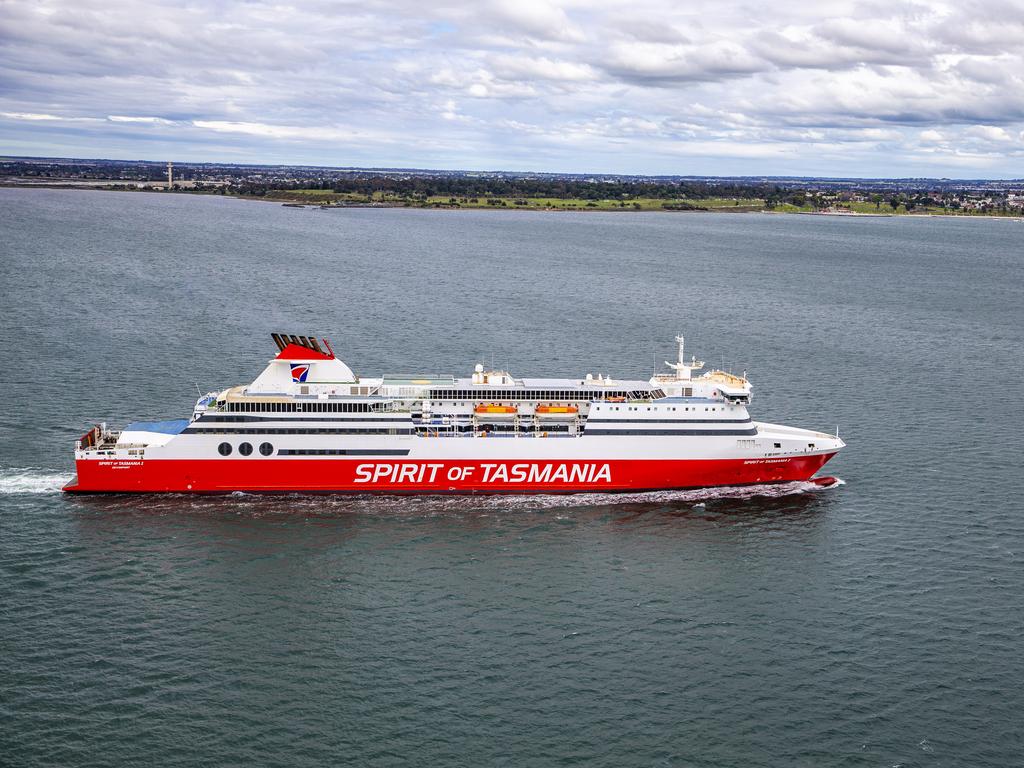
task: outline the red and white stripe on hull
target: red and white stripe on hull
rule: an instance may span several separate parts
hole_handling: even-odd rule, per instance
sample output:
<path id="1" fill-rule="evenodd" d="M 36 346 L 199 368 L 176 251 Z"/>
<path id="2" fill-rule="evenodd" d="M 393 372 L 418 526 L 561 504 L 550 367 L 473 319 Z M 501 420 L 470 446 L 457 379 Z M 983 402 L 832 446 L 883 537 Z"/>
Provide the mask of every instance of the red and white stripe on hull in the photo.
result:
<path id="1" fill-rule="evenodd" d="M 253 492 L 419 494 L 628 492 L 758 484 L 809 480 L 834 454 L 830 452 L 771 458 L 561 460 L 457 460 L 424 460 L 333 458 L 203 459 L 79 459 L 76 463 L 78 481 L 63 490 L 73 493 L 208 493 Z"/>

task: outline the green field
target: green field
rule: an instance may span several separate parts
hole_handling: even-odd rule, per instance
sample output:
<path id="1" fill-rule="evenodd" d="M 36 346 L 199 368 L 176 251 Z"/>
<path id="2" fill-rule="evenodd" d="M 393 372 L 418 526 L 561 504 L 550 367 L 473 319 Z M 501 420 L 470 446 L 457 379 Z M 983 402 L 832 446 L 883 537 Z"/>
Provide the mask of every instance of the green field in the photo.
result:
<path id="1" fill-rule="evenodd" d="M 320 205 L 359 205 L 378 204 L 423 208 L 511 209 L 557 211 L 642 211 L 707 210 L 723 212 L 749 212 L 766 210 L 764 200 L 756 198 L 731 198 L 683 199 L 642 198 L 589 200 L 578 198 L 527 197 L 406 196 L 380 192 L 370 195 L 355 193 L 340 193 L 327 190 L 301 189 L 297 190 L 269 190 L 264 198 L 281 202 Z M 962 211 L 934 206 L 919 206 L 910 211 L 902 204 L 894 210 L 887 201 L 878 206 L 873 202 L 836 202 L 830 210 L 879 215 L 926 215 L 930 214 L 976 216 L 980 215 L 1001 216 L 1019 216 L 1019 213 L 993 211 L 983 214 L 978 211 Z M 796 206 L 791 203 L 780 203 L 770 210 L 777 213 L 813 213 L 819 210 L 811 205 Z"/>
<path id="2" fill-rule="evenodd" d="M 901 204 L 894 210 L 887 201 L 878 206 L 871 202 L 845 202 L 835 204 L 828 212 L 835 212 L 848 211 L 861 214 L 888 215 L 938 215 L 961 216 L 995 216 L 1018 217 L 1022 214 L 1012 211 L 1003 212 L 998 209 L 986 212 L 971 210 L 962 210 L 950 208 L 945 209 L 940 206 L 917 206 L 908 211 L 905 205 Z M 819 210 L 810 205 L 798 206 L 788 203 L 776 205 L 773 211 L 783 213 L 813 213 Z"/>
<path id="3" fill-rule="evenodd" d="M 490 198 L 477 198 L 433 196 L 427 199 L 426 205 L 479 208 L 518 208 L 552 210 L 640 210 L 651 211 L 672 210 L 667 206 L 719 209 L 760 210 L 763 206 L 763 200 L 714 198 L 698 200 L 684 199 L 635 198 L 624 200 L 603 199 L 597 200 L 590 200 L 567 198 L 520 198 L 512 197 Z"/>
<path id="4" fill-rule="evenodd" d="M 375 193 L 371 196 L 354 193 L 338 193 L 327 190 L 306 189 L 302 190 L 276 190 L 267 194 L 269 198 L 286 202 L 313 204 L 359 204 L 382 203 L 415 207 L 462 208 L 504 208 L 546 210 L 634 210 L 653 211 L 672 210 L 672 207 L 738 211 L 761 210 L 764 205 L 764 200 L 739 198 L 675 199 L 639 198 L 624 200 L 590 200 L 565 198 L 471 197 L 430 196 L 426 197 L 405 197 L 389 193 Z"/>

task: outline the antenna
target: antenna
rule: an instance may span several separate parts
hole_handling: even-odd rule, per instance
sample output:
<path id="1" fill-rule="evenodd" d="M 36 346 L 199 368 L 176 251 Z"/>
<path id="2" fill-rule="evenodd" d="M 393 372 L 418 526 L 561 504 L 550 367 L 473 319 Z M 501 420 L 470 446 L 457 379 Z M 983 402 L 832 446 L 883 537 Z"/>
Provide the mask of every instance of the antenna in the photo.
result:
<path id="1" fill-rule="evenodd" d="M 691 357 L 691 361 L 688 365 L 684 359 L 685 348 L 683 336 L 677 334 L 676 339 L 678 346 L 678 360 L 676 363 L 666 362 L 670 369 L 676 371 L 676 380 L 680 381 L 692 379 L 692 372 L 701 368 L 706 364 L 702 361 L 696 361 L 695 355 Z"/>
<path id="2" fill-rule="evenodd" d="M 197 382 L 194 382 L 195 385 L 198 393 L 201 398 L 203 394 Z"/>

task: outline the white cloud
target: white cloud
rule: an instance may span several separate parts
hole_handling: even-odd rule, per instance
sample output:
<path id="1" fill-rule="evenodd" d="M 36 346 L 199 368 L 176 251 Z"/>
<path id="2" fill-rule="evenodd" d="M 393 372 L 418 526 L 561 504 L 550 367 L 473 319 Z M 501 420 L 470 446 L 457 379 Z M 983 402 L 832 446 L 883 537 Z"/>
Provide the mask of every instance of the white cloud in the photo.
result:
<path id="1" fill-rule="evenodd" d="M 14 146 L 38 146 L 37 155 L 65 146 L 84 156 L 146 155 L 216 160 L 228 157 L 258 161 L 680 173 L 943 174 L 972 164 L 1024 177 L 1024 4 L 1016 0 L 975 0 L 887 3 L 876 0 L 786 0 L 759 6 L 733 0 L 634 0 L 628 7 L 606 0 L 490 0 L 426 4 L 400 0 L 358 5 L 312 0 L 297 6 L 270 0 L 155 0 L 144 7 L 131 0 L 8 0 L 0 20 L 1 135 Z"/>
<path id="2" fill-rule="evenodd" d="M 965 133 L 968 135 L 983 139 L 987 141 L 1000 142 L 1009 142 L 1013 140 L 1012 136 L 1003 128 L 998 126 L 976 125 L 967 129 Z"/>
<path id="3" fill-rule="evenodd" d="M 100 118 L 67 116 L 62 116 L 45 113 L 21 112 L 0 112 L 0 116 L 11 120 L 36 122 L 43 121 L 80 123 L 99 122 Z"/>
<path id="4" fill-rule="evenodd" d="M 611 74 L 626 81 L 650 84 L 673 82 L 720 80 L 724 77 L 754 74 L 766 68 L 765 62 L 742 46 L 727 40 L 714 40 L 702 45 L 672 44 L 633 41 L 616 43 L 611 46 L 605 68 Z"/>
<path id="5" fill-rule="evenodd" d="M 502 21 L 511 26 L 513 30 L 540 40 L 581 41 L 584 36 L 581 30 L 570 21 L 564 10 L 553 3 L 542 0 L 497 0 L 493 6 L 494 14 Z"/>
<path id="6" fill-rule="evenodd" d="M 49 114 L 41 113 L 11 112 L 1 112 L 0 116 L 14 120 L 41 121 L 59 121 L 65 119 L 59 116 Z"/>
<path id="7" fill-rule="evenodd" d="M 137 123 L 155 125 L 173 125 L 174 122 L 163 118 L 151 116 L 137 116 L 115 115 L 108 115 L 106 118 L 112 122 L 123 123 Z"/>
<path id="8" fill-rule="evenodd" d="M 334 142 L 341 141 L 348 142 L 354 139 L 367 140 L 377 140 L 381 137 L 369 133 L 338 126 L 312 126 L 271 124 L 254 122 L 212 121 L 194 120 L 191 124 L 197 128 L 219 133 L 238 134 L 255 137 L 296 141 L 319 141 Z"/>

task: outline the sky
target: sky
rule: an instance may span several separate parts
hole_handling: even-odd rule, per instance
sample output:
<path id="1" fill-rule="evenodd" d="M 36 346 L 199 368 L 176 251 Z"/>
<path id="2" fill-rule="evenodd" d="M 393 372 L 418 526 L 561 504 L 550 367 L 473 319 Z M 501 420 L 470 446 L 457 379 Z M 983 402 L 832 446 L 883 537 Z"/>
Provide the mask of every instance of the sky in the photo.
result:
<path id="1" fill-rule="evenodd" d="M 216 162 L 636 174 L 996 178 L 1024 178 L 1024 0 L 931 0 L 927 2 L 807 0 L 752 2 L 688 0 L 474 0 L 470 2 L 278 0 L 0 0 L 0 154 Z"/>

